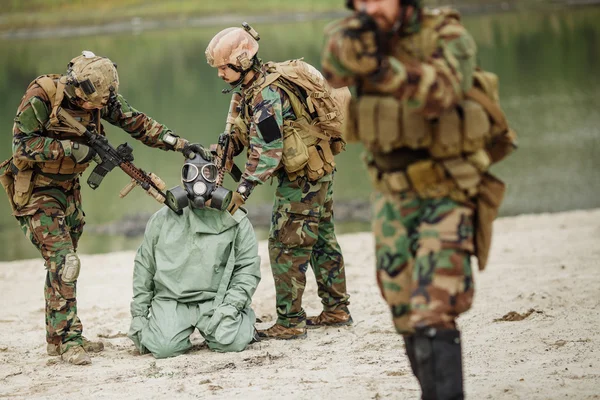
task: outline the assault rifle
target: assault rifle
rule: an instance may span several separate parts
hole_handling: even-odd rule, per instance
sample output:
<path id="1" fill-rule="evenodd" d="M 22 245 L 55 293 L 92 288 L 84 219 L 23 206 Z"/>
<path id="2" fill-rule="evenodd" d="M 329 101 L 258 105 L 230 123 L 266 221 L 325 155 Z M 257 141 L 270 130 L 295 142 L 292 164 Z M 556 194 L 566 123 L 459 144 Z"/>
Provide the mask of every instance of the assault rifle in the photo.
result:
<path id="1" fill-rule="evenodd" d="M 56 116 L 61 120 L 78 131 L 80 135 L 86 139 L 86 143 L 90 148 L 94 149 L 101 160 L 91 173 L 87 181 L 88 185 L 94 190 L 98 188 L 105 176 L 117 166 L 132 178 L 130 183 L 120 191 L 120 198 L 125 197 L 133 188 L 139 185 L 152 197 L 160 203 L 165 204 L 175 212 L 181 215 L 181 210 L 177 210 L 172 207 L 169 202 L 165 203 L 166 197 L 164 190 L 166 186 L 164 182 L 156 175 L 152 173 L 147 173 L 141 169 L 136 167 L 132 162 L 134 160 L 132 147 L 126 143 L 119 145 L 116 149 L 108 142 L 107 138 L 101 135 L 90 131 L 65 111 L 60 108 Z"/>
<path id="2" fill-rule="evenodd" d="M 233 123 L 240 111 L 238 106 L 241 99 L 241 96 L 239 92 L 233 92 L 226 120 L 225 131 L 220 135 L 216 147 L 215 163 L 219 171 L 219 174 L 216 181 L 216 186 L 221 186 L 223 182 L 225 172 L 229 173 L 235 182 L 239 182 L 242 176 L 242 172 L 233 161 L 234 153 L 235 149 L 232 140 Z"/>

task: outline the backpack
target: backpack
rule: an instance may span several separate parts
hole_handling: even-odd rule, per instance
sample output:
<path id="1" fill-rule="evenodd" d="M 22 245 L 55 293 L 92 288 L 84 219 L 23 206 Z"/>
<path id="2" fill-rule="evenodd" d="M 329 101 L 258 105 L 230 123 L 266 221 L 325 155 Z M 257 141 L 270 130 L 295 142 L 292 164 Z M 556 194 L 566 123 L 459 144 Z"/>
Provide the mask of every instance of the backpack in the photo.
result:
<path id="1" fill-rule="evenodd" d="M 271 62 L 266 63 L 267 78 L 260 86 L 260 90 L 270 84 L 274 84 L 282 88 L 289 96 L 294 112 L 298 118 L 303 114 L 307 116 L 316 130 L 329 138 L 340 138 L 342 134 L 342 127 L 350 97 L 350 90 L 346 87 L 336 89 L 331 87 L 320 72 L 316 68 L 300 59 L 294 59 L 278 63 Z"/>

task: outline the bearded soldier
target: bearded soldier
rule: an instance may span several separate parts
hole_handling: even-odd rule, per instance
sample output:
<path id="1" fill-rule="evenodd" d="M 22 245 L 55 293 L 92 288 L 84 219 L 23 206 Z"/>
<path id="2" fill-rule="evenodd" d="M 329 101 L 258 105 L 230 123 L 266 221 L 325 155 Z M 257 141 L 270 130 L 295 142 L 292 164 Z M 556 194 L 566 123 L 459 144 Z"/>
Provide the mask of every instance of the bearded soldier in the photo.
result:
<path id="1" fill-rule="evenodd" d="M 258 58 L 258 34 L 246 24 L 244 28 L 228 28 L 218 33 L 211 41 L 206 50 L 207 62 L 213 67 L 218 68 L 218 76 L 235 88 L 241 85 L 240 115 L 237 119 L 236 140 L 238 153 L 248 146 L 248 160 L 240 183 L 233 197 L 231 212 L 244 203 L 257 185 L 275 176 L 278 181 L 269 240 L 269 253 L 276 291 L 277 321 L 273 326 L 258 333 L 264 338 L 291 339 L 306 337 L 306 327 L 349 325 L 352 321 L 348 308 L 344 262 L 335 234 L 332 213 L 334 168 L 333 155 L 340 145 L 321 133 L 310 130 L 313 118 L 307 110 L 306 102 L 302 100 L 299 87 L 288 80 L 283 79 Z M 306 280 L 305 275 L 309 264 L 313 267 L 323 308 L 321 315 L 307 318 L 302 306 L 302 297 Z M 300 137 L 292 147 L 286 147 L 283 141 Z M 299 164 L 297 156 L 308 155 Z M 313 67 L 303 63 L 305 67 L 319 74 Z"/>
<path id="2" fill-rule="evenodd" d="M 346 137 L 348 142 L 362 142 L 366 148 L 366 163 L 375 188 L 373 207 L 373 229 L 376 241 L 377 280 L 382 294 L 389 305 L 397 332 L 403 335 L 411 367 L 421 386 L 423 399 L 463 399 L 461 340 L 455 318 L 471 307 L 474 291 L 470 255 L 477 254 L 480 269 L 485 265 L 491 234 L 491 224 L 501 200 L 504 186 L 487 172 L 489 165 L 507 155 L 514 146 L 514 137 L 497 103 L 497 81 L 494 75 L 476 68 L 476 47 L 472 38 L 460 23 L 459 13 L 449 9 L 425 10 L 419 0 L 347 0 L 347 7 L 355 11 L 353 15 L 328 27 L 322 62 L 325 77 L 334 86 L 352 85 L 356 88 L 356 96 L 352 99 Z"/>
<path id="3" fill-rule="evenodd" d="M 1 179 L 16 217 L 23 231 L 44 258 L 47 271 L 44 289 L 47 351 L 49 355 L 61 355 L 62 359 L 76 365 L 90 364 L 91 360 L 86 351 L 101 351 L 104 344 L 88 341 L 82 336 L 83 326 L 77 314 L 76 285 L 80 269 L 80 260 L 76 252 L 78 241 L 83 231 L 84 221 L 81 199 L 79 177 L 97 155 L 85 142 L 74 127 L 57 118 L 62 109 L 91 131 L 104 135 L 101 119 L 121 128 L 148 146 L 187 153 L 193 152 L 210 153 L 197 144 L 192 144 L 176 135 L 166 127 L 132 107 L 118 92 L 119 81 L 116 66 L 108 58 L 96 56 L 87 50 L 70 61 L 66 75 L 44 75 L 37 78 L 30 84 L 18 107 L 13 130 L 13 157 L 2 164 L 6 169 Z"/>

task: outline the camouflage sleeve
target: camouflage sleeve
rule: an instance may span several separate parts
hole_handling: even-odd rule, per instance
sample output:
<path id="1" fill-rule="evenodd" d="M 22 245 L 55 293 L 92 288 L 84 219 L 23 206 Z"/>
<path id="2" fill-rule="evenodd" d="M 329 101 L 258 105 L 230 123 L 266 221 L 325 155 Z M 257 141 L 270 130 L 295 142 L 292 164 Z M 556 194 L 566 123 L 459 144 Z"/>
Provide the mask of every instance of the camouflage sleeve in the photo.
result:
<path id="1" fill-rule="evenodd" d="M 70 146 L 66 141 L 64 144 L 66 148 L 64 148 L 60 140 L 50 138 L 45 136 L 45 125 L 49 119 L 50 111 L 50 105 L 43 91 L 35 84 L 24 96 L 18 108 L 17 114 L 14 120 L 12 148 L 14 158 L 28 161 L 41 162 L 60 159 L 70 154 Z"/>
<path id="2" fill-rule="evenodd" d="M 130 134 L 132 137 L 150 147 L 159 148 L 163 150 L 180 150 L 187 141 L 180 139 L 174 147 L 164 142 L 163 139 L 167 133 L 171 135 L 176 136 L 168 127 L 158 122 L 147 115 L 135 109 L 119 94 L 117 97 L 117 103 L 107 107 L 102 110 L 102 118 L 115 126 L 119 127 Z"/>
<path id="3" fill-rule="evenodd" d="M 407 107 L 428 117 L 435 117 L 454 105 L 462 98 L 462 94 L 469 89 L 472 83 L 472 76 L 476 62 L 476 46 L 474 40 L 460 23 L 458 18 L 453 16 L 445 19 L 435 28 L 440 36 L 436 47 L 429 58 L 422 62 L 414 58 L 406 57 L 402 61 L 393 57 L 385 57 L 382 68 L 377 74 L 367 77 L 360 77 L 369 80 L 369 85 L 381 93 L 389 93 L 406 103 Z M 349 47 L 343 42 L 350 40 L 339 30 L 332 34 L 324 54 L 323 66 L 326 71 L 326 77 L 332 81 L 354 79 L 359 75 L 348 70 L 347 51 L 339 51 Z"/>
<path id="4" fill-rule="evenodd" d="M 280 165 L 283 149 L 283 104 L 288 97 L 275 85 L 270 85 L 254 96 L 251 107 L 252 112 L 249 135 L 249 153 L 243 176 L 244 180 L 254 183 L 264 183 L 275 171 Z"/>

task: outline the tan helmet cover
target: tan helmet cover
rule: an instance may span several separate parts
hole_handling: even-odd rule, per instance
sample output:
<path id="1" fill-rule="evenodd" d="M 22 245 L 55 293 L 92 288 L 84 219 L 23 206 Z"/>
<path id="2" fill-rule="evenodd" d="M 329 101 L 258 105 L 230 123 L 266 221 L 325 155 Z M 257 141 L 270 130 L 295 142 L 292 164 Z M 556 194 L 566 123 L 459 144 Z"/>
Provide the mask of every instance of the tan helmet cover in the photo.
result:
<path id="1" fill-rule="evenodd" d="M 252 66 L 252 58 L 257 54 L 259 47 L 257 40 L 243 28 L 231 27 L 223 30 L 215 35 L 208 45 L 205 54 L 209 65 L 213 67 L 218 67 L 229 64 L 233 65 L 242 69 L 246 70 Z"/>
<path id="2" fill-rule="evenodd" d="M 83 100 L 91 103 L 99 108 L 103 107 L 107 102 L 110 95 L 110 89 L 113 88 L 114 92 L 118 93 L 119 81 L 118 74 L 114 63 L 108 58 L 96 56 L 93 52 L 85 51 L 81 55 L 71 60 L 69 64 L 68 76 L 74 81 L 76 95 Z M 89 79 L 88 83 L 85 82 Z"/>

